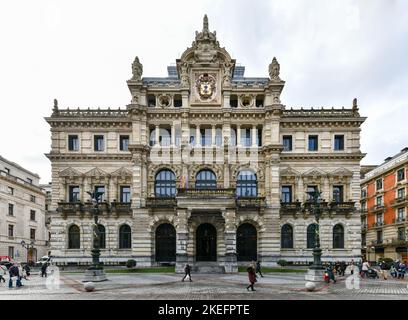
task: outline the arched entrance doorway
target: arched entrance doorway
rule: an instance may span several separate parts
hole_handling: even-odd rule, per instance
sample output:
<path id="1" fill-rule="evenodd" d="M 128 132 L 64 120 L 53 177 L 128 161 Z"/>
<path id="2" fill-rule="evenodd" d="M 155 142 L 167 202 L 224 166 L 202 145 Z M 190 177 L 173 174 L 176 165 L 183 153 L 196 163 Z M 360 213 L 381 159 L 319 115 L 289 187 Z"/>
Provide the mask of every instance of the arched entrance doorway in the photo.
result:
<path id="1" fill-rule="evenodd" d="M 34 248 L 30 248 L 32 249 L 28 249 L 27 254 L 27 262 L 31 262 L 35 263 L 37 260 L 37 250 Z"/>
<path id="2" fill-rule="evenodd" d="M 237 261 L 248 261 L 257 260 L 257 232 L 256 228 L 252 225 L 248 223 L 244 223 L 238 227 L 237 232 Z"/>
<path id="3" fill-rule="evenodd" d="M 217 238 L 216 229 L 213 225 L 206 223 L 200 225 L 197 229 L 196 234 L 196 261 L 217 261 L 217 248 L 216 250 L 217 242 Z"/>
<path id="4" fill-rule="evenodd" d="M 155 239 L 155 258 L 156 262 L 171 262 L 176 261 L 176 231 L 174 227 L 170 224 L 165 223 L 158 226 L 156 230 Z"/>

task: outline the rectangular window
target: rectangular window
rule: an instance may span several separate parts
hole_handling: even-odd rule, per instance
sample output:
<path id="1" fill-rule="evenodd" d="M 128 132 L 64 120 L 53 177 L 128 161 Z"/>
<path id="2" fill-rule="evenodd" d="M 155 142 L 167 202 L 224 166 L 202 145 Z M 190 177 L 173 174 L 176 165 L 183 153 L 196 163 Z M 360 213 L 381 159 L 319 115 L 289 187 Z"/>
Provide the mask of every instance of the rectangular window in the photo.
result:
<path id="1" fill-rule="evenodd" d="M 398 208 L 397 213 L 397 221 L 400 222 L 405 220 L 405 209 L 403 208 Z"/>
<path id="2" fill-rule="evenodd" d="M 364 232 L 362 235 L 362 245 L 365 246 L 366 244 L 366 235 Z"/>
<path id="3" fill-rule="evenodd" d="M 259 128 L 257 130 L 257 146 L 262 146 L 262 130 L 263 129 Z"/>
<path id="4" fill-rule="evenodd" d="M 36 202 L 36 197 L 32 195 L 30 195 L 30 201 L 34 203 Z"/>
<path id="5" fill-rule="evenodd" d="M 382 179 L 377 179 L 376 182 L 376 189 L 377 191 L 382 189 L 383 187 L 383 183 Z"/>
<path id="6" fill-rule="evenodd" d="M 399 228 L 398 229 L 398 240 L 403 241 L 407 240 L 406 239 L 406 235 L 405 228 L 403 227 Z"/>
<path id="7" fill-rule="evenodd" d="M 100 193 L 102 194 L 99 199 L 100 202 L 105 201 L 105 187 L 103 186 L 95 186 L 95 193 Z"/>
<path id="8" fill-rule="evenodd" d="M 6 167 L 5 168 L 6 174 L 9 175 L 10 175 L 10 169 Z"/>
<path id="9" fill-rule="evenodd" d="M 8 187 L 8 193 L 11 195 L 15 194 L 14 193 L 14 189 L 12 187 Z"/>
<path id="10" fill-rule="evenodd" d="M 36 230 L 34 229 L 30 229 L 30 238 L 31 240 L 35 240 L 35 236 Z"/>
<path id="11" fill-rule="evenodd" d="M 292 136 L 290 135 L 286 135 L 284 136 L 283 137 L 283 145 L 284 151 L 292 151 Z"/>
<path id="12" fill-rule="evenodd" d="M 127 135 L 121 135 L 120 138 L 120 150 L 123 151 L 128 151 L 129 141 L 129 136 Z"/>
<path id="13" fill-rule="evenodd" d="M 383 234 L 381 230 L 378 230 L 377 233 L 377 243 L 382 243 L 383 241 Z"/>
<path id="14" fill-rule="evenodd" d="M 104 151 L 104 136 L 102 135 L 95 135 L 94 138 L 94 150 L 97 151 Z"/>
<path id="15" fill-rule="evenodd" d="M 289 203 L 292 202 L 292 186 L 282 186 L 282 190 L 281 201 L 285 203 Z"/>
<path id="16" fill-rule="evenodd" d="M 27 182 L 30 184 L 34 183 L 32 182 L 34 181 L 30 178 L 27 178 Z"/>
<path id="17" fill-rule="evenodd" d="M 403 167 L 401 170 L 400 168 L 397 172 L 397 180 L 398 182 L 404 180 L 405 180 L 405 170 Z"/>
<path id="18" fill-rule="evenodd" d="M 383 197 L 382 196 L 378 196 L 376 199 L 376 205 L 378 206 L 382 206 L 383 204 Z"/>
<path id="19" fill-rule="evenodd" d="M 398 198 L 400 199 L 405 197 L 405 188 L 401 188 L 397 190 L 397 198 Z"/>
<path id="20" fill-rule="evenodd" d="M 333 185 L 333 199 L 334 201 L 339 203 L 340 202 L 344 202 L 343 186 L 339 185 L 335 185 L 334 187 Z"/>
<path id="21" fill-rule="evenodd" d="M 15 258 L 14 255 L 14 247 L 8 247 L 8 254 L 9 258 L 13 259 Z"/>
<path id="22" fill-rule="evenodd" d="M 30 220 L 35 221 L 36 219 L 36 211 L 34 210 L 30 210 Z"/>
<path id="23" fill-rule="evenodd" d="M 377 213 L 376 218 L 377 225 L 382 225 L 383 223 L 383 214 L 378 214 Z"/>
<path id="24" fill-rule="evenodd" d="M 334 150 L 344 150 L 344 135 L 335 135 L 334 140 Z"/>
<path id="25" fill-rule="evenodd" d="M 120 201 L 123 203 L 130 203 L 131 198 L 130 187 L 128 186 L 121 186 L 120 189 Z"/>
<path id="26" fill-rule="evenodd" d="M 69 202 L 76 202 L 80 201 L 80 190 L 79 186 L 69 186 Z"/>
<path id="27" fill-rule="evenodd" d="M 310 135 L 308 139 L 308 150 L 311 151 L 318 151 L 318 136 L 316 135 Z"/>
<path id="28" fill-rule="evenodd" d="M 14 216 L 14 204 L 8 204 L 8 213 L 10 216 Z"/>
<path id="29" fill-rule="evenodd" d="M 307 186 L 307 199 L 308 201 L 313 200 L 313 194 L 315 194 L 317 190 L 318 190 L 316 185 L 311 185 Z"/>
<path id="30" fill-rule="evenodd" d="M 14 237 L 14 225 L 8 225 L 8 236 L 10 237 Z"/>
<path id="31" fill-rule="evenodd" d="M 363 211 L 367 210 L 367 205 L 366 201 L 362 201 L 364 202 L 361 202 L 361 208 Z"/>
<path id="32" fill-rule="evenodd" d="M 361 192 L 361 198 L 363 199 L 367 197 L 367 190 L 366 189 L 362 189 Z"/>
<path id="33" fill-rule="evenodd" d="M 79 142 L 78 135 L 69 135 L 68 138 L 68 150 L 71 151 L 78 151 L 79 149 Z"/>

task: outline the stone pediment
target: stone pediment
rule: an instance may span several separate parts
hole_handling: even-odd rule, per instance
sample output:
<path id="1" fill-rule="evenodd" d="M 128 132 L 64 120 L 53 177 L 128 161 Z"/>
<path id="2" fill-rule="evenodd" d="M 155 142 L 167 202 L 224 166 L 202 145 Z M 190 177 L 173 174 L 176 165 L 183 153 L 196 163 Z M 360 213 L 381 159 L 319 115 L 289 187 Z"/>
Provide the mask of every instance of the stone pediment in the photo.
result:
<path id="1" fill-rule="evenodd" d="M 92 169 L 85 174 L 88 177 L 106 177 L 109 175 L 106 172 L 96 167 Z"/>
<path id="2" fill-rule="evenodd" d="M 332 172 L 330 172 L 330 176 L 335 177 L 350 177 L 354 174 L 351 171 L 345 168 L 342 167 L 337 169 Z"/>
<path id="3" fill-rule="evenodd" d="M 302 174 L 302 176 L 307 177 L 320 177 L 328 175 L 326 174 L 328 173 L 318 168 L 313 168 L 309 170 Z"/>
<path id="4" fill-rule="evenodd" d="M 60 172 L 59 175 L 61 177 L 82 177 L 83 175 L 82 173 L 76 170 L 71 167 L 68 167 Z"/>
<path id="5" fill-rule="evenodd" d="M 132 177 L 132 172 L 128 169 L 124 167 L 122 167 L 117 170 L 111 173 L 111 176 L 114 177 Z"/>
<path id="6" fill-rule="evenodd" d="M 281 170 L 280 171 L 280 176 L 290 176 L 288 177 L 299 176 L 300 174 L 301 173 L 297 171 L 290 167 L 287 167 Z"/>

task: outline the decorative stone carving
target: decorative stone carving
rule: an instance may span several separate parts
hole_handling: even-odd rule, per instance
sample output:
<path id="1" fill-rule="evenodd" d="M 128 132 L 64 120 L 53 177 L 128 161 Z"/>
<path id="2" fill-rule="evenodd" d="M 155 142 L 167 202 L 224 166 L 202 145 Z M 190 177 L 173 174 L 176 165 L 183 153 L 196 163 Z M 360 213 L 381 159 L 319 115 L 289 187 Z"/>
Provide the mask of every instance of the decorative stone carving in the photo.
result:
<path id="1" fill-rule="evenodd" d="M 269 66 L 269 71 L 270 79 L 273 81 L 281 81 L 280 76 L 279 78 L 280 70 L 280 65 L 277 60 L 275 56 Z"/>
<path id="2" fill-rule="evenodd" d="M 180 69 L 181 87 L 188 87 L 190 81 L 188 73 L 188 63 L 184 62 L 181 66 Z"/>
<path id="3" fill-rule="evenodd" d="M 163 108 L 167 108 L 171 106 L 172 104 L 172 98 L 171 96 L 167 94 L 163 94 L 158 96 L 158 102 L 159 106 Z"/>
<path id="4" fill-rule="evenodd" d="M 233 63 L 232 63 L 228 61 L 226 62 L 225 62 L 223 66 L 224 68 L 223 82 L 223 86 L 229 86 L 231 85 L 232 73 Z"/>
<path id="5" fill-rule="evenodd" d="M 246 108 L 248 108 L 253 107 L 254 103 L 254 100 L 253 95 L 248 94 L 244 94 L 240 96 L 240 106 Z"/>
<path id="6" fill-rule="evenodd" d="M 133 63 L 132 64 L 132 72 L 133 76 L 132 76 L 131 80 L 140 81 L 143 71 L 143 66 L 140 62 L 138 57 L 136 55 L 136 57 Z"/>
<path id="7" fill-rule="evenodd" d="M 200 75 L 199 75 L 196 81 L 196 87 L 197 93 L 201 100 L 206 101 L 212 100 L 215 94 L 216 88 L 216 78 L 215 74 L 211 74 L 205 73 Z"/>

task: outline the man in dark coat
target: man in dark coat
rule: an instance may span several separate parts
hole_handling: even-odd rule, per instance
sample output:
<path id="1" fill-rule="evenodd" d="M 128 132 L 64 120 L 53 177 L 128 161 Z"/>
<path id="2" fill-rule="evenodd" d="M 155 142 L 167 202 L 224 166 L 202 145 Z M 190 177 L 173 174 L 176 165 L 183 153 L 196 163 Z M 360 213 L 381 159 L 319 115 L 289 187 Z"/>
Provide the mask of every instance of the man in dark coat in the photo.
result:
<path id="1" fill-rule="evenodd" d="M 41 267 L 41 277 L 45 277 L 43 276 L 47 277 L 47 271 L 48 263 L 46 262 L 45 261 Z"/>
<path id="2" fill-rule="evenodd" d="M 189 264 L 186 264 L 185 269 L 185 274 L 182 280 L 184 283 L 184 281 L 188 274 L 190 282 L 192 282 L 191 275 L 191 268 Z"/>
<path id="3" fill-rule="evenodd" d="M 261 271 L 261 266 L 260 261 L 257 261 L 256 266 L 256 273 L 259 273 L 262 278 L 263 276 L 263 275 Z"/>
<path id="4" fill-rule="evenodd" d="M 248 276 L 250 284 L 246 287 L 249 292 L 249 288 L 251 288 L 252 291 L 257 291 L 254 288 L 254 283 L 257 281 L 256 278 L 257 277 L 254 269 L 251 265 L 247 270 L 248 274 Z"/>

